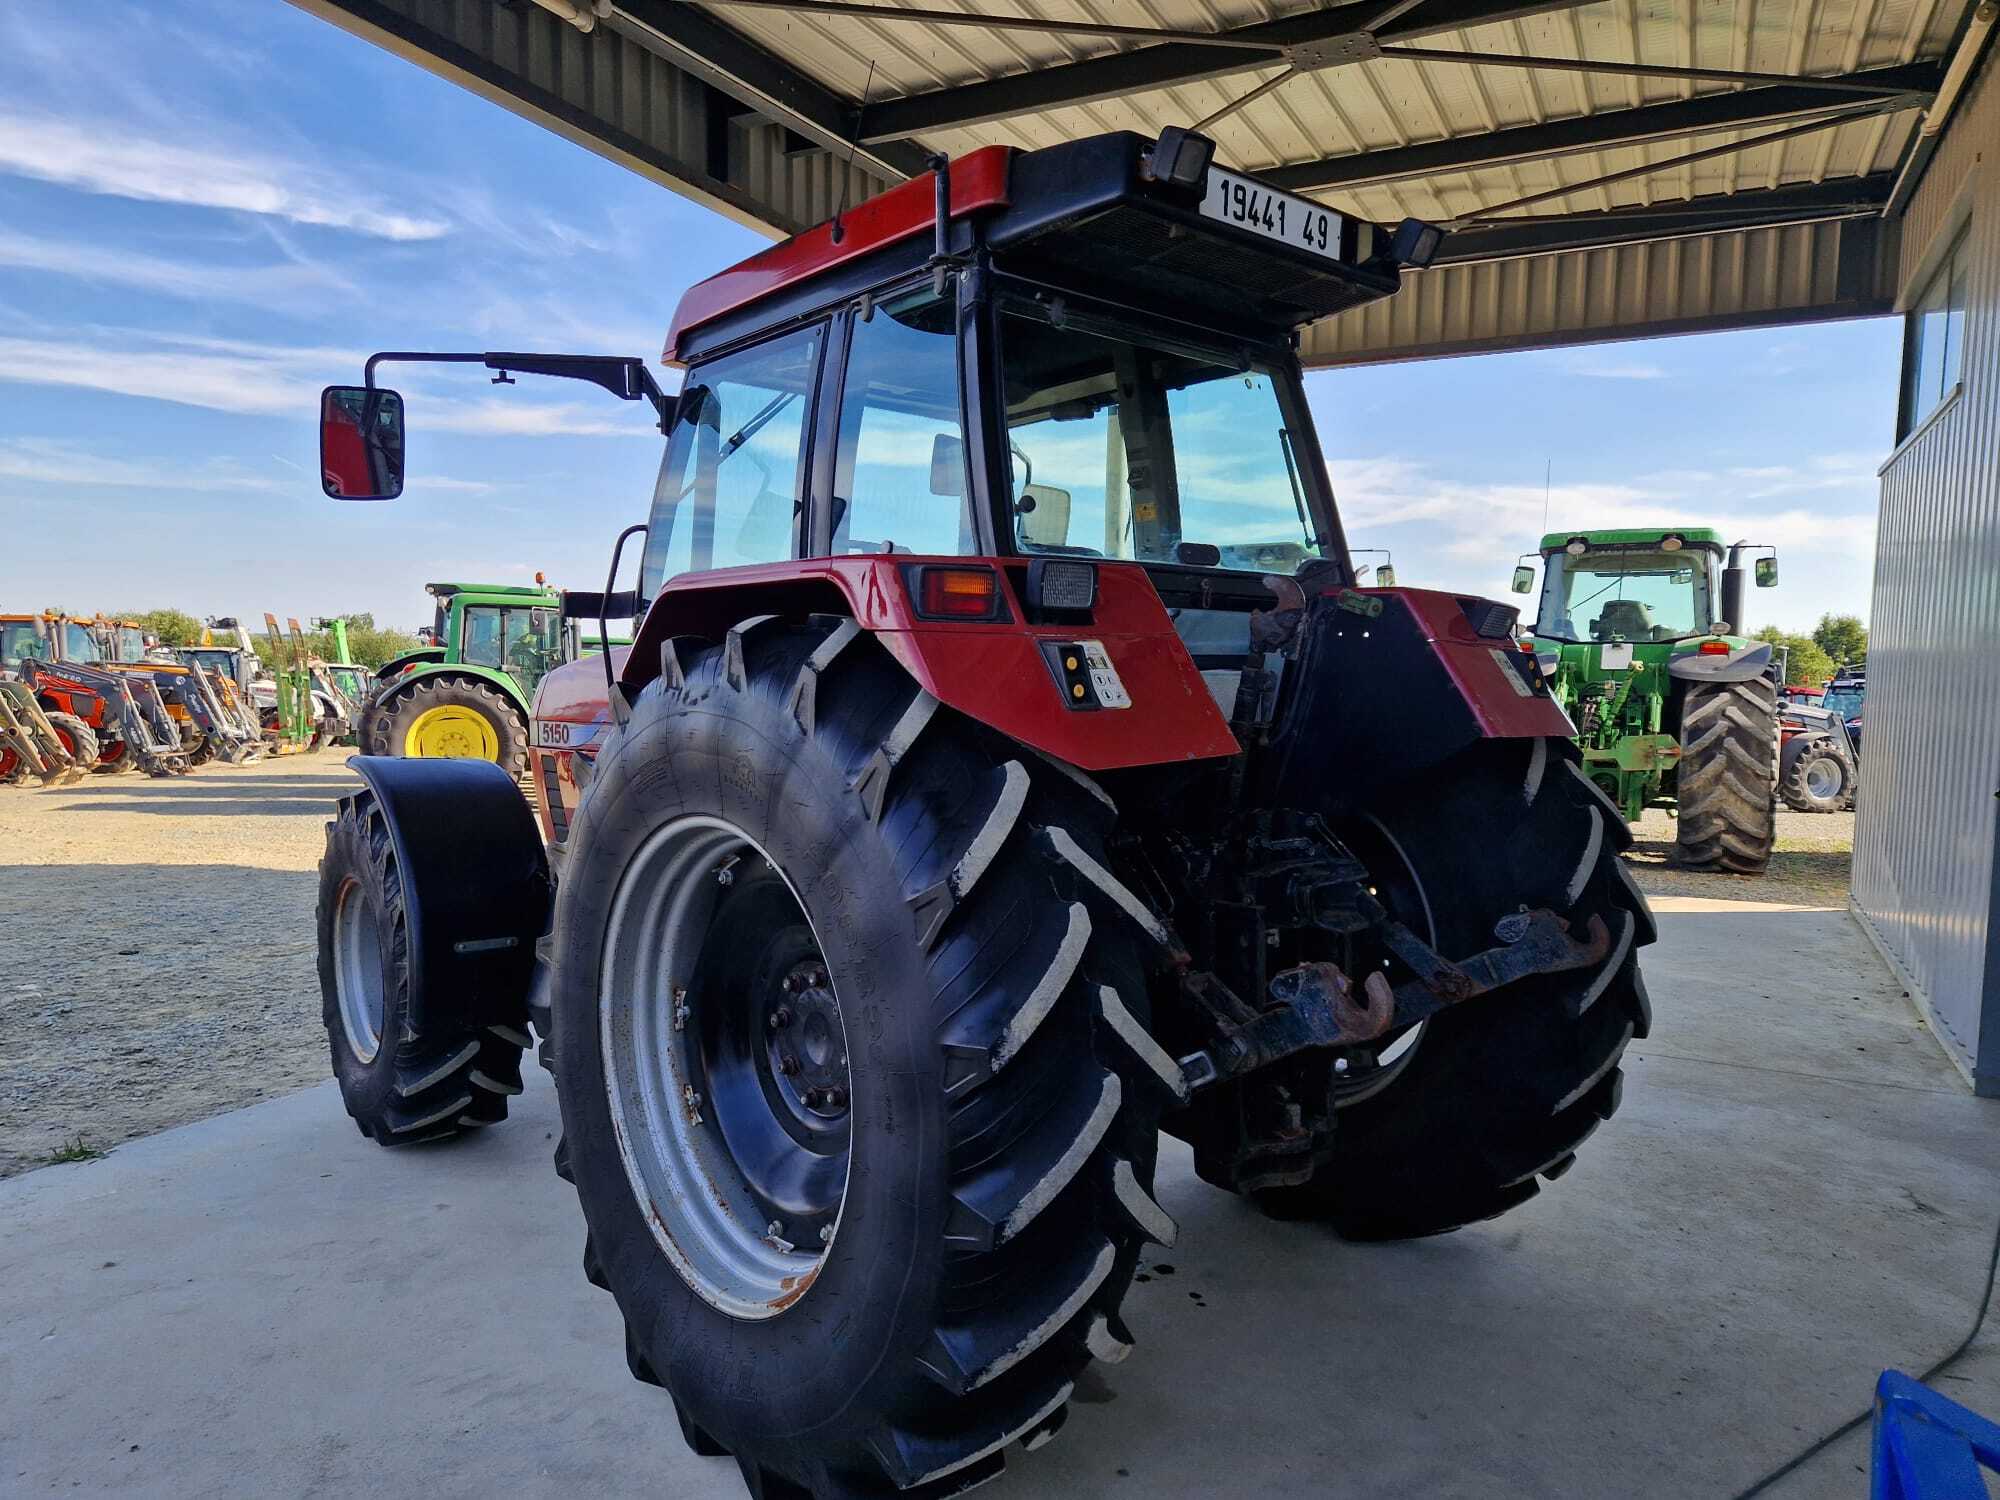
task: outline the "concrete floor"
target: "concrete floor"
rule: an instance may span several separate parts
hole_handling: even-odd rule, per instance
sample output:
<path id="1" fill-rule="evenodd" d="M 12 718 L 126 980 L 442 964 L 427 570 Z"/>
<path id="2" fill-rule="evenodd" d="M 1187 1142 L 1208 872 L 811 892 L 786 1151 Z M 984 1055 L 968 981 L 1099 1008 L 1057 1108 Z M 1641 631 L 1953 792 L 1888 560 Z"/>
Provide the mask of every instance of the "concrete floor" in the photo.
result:
<path id="1" fill-rule="evenodd" d="M 1624 1107 L 1565 1179 L 1508 1219 L 1423 1243 L 1364 1247 L 1265 1219 L 1193 1179 L 1183 1150 L 1164 1154 L 1160 1196 L 1183 1230 L 1126 1304 L 1141 1344 L 1131 1361 L 1088 1383 L 1059 1442 L 1014 1460 L 1001 1494 L 1046 1497 L 1254 1495 L 1727 1496 L 1867 1400 L 1880 1367 L 1921 1368 L 1962 1336 L 2000 1200 L 2000 1103 L 1969 1096 L 1844 912 L 1667 899 L 1648 968 L 1658 1025 L 1628 1058 Z M 557 1110 L 539 1072 L 509 1124 L 455 1147 L 385 1154 L 351 1129 L 330 1084 L 134 1143 L 98 1163 L 44 1168 L 0 1186 L 0 1491 L 198 1495 L 741 1495 L 732 1465 L 689 1455 L 660 1393 L 628 1380 L 612 1303 L 581 1280 L 576 1204 L 548 1166 Z M 1863 1495 L 1864 1438 L 1852 1439 L 1773 1494 Z M 1974 1408 L 2000 1413 L 2000 1329 L 1943 1386 Z"/>

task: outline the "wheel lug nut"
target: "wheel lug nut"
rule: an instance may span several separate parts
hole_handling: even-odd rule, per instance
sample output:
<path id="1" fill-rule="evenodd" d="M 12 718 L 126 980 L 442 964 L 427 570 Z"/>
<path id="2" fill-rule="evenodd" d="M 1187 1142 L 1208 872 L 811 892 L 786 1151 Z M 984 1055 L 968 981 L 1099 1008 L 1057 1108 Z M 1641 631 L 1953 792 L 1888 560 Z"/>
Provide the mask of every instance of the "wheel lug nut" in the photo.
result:
<path id="1" fill-rule="evenodd" d="M 829 1245 L 833 1239 L 834 1231 L 832 1225 L 827 1225 L 820 1228 L 819 1235 L 820 1240 L 823 1245 Z"/>
<path id="2" fill-rule="evenodd" d="M 786 1076 L 795 1076 L 800 1070 L 800 1064 L 796 1058 L 788 1055 L 780 1058 L 778 1065 L 780 1073 Z"/>
<path id="3" fill-rule="evenodd" d="M 822 1093 L 825 1107 L 831 1109 L 843 1107 L 846 1102 L 846 1095 L 844 1090 L 836 1086 L 828 1086 Z"/>
<path id="4" fill-rule="evenodd" d="M 772 1030 L 782 1030 L 790 1025 L 793 1018 L 789 1007 L 780 1006 L 769 1016 L 769 1024 Z"/>

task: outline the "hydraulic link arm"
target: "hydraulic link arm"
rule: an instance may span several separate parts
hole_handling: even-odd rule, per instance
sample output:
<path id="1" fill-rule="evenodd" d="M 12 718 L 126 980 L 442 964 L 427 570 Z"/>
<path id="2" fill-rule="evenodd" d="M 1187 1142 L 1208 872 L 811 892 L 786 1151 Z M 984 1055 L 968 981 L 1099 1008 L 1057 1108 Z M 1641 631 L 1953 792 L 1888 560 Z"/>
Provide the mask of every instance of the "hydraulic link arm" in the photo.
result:
<path id="1" fill-rule="evenodd" d="M 1346 916 L 1352 911 L 1418 977 L 1394 988 L 1380 971 L 1371 971 L 1359 985 L 1331 961 L 1311 961 L 1283 970 L 1271 979 L 1268 992 L 1273 1006 L 1255 1013 L 1211 974 L 1189 974 L 1182 983 L 1186 994 L 1213 1019 L 1220 1041 L 1178 1060 L 1190 1091 L 1262 1068 L 1307 1048 L 1359 1045 L 1414 1025 L 1445 1008 L 1488 993 L 1529 976 L 1587 967 L 1603 960 L 1612 941 L 1602 918 L 1593 915 L 1583 941 L 1570 936 L 1567 922 L 1546 908 L 1510 914 L 1495 925 L 1498 945 L 1457 961 L 1445 958 L 1386 912 L 1363 886 L 1351 886 L 1333 903 L 1323 926 L 1351 932 Z M 1333 894 L 1321 885 L 1314 893 Z"/>

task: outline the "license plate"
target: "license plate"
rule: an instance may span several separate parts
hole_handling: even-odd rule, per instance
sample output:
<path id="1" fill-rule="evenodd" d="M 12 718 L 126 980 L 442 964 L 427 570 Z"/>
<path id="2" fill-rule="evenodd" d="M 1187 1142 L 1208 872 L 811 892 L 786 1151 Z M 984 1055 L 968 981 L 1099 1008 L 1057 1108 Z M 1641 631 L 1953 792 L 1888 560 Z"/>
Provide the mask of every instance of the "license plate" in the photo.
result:
<path id="1" fill-rule="evenodd" d="M 1207 218 L 1332 259 L 1340 259 L 1341 216 L 1308 200 L 1276 190 L 1228 170 L 1211 166 L 1200 211 Z"/>

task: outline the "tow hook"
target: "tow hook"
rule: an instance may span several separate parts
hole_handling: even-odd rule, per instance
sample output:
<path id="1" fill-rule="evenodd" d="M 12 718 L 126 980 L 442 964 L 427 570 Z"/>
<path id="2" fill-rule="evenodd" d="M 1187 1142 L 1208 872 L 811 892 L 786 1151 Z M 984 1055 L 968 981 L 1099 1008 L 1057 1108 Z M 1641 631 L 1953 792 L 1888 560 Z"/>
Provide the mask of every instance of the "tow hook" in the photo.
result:
<path id="1" fill-rule="evenodd" d="M 1416 979 L 1392 988 L 1382 971 L 1372 970 L 1359 985 L 1336 964 L 1316 960 L 1282 971 L 1271 980 L 1268 993 L 1276 1005 L 1240 1023 L 1218 1016 L 1219 1043 L 1178 1060 L 1189 1091 L 1261 1068 L 1307 1048 L 1358 1045 L 1421 1022 L 1441 1010 L 1530 976 L 1586 967 L 1600 961 L 1610 950 L 1610 934 L 1601 917 L 1592 915 L 1583 941 L 1570 937 L 1567 923 L 1547 908 L 1510 914 L 1495 925 L 1500 945 L 1455 962 L 1445 958 L 1379 909 L 1373 927 L 1390 951 L 1414 972 Z"/>

